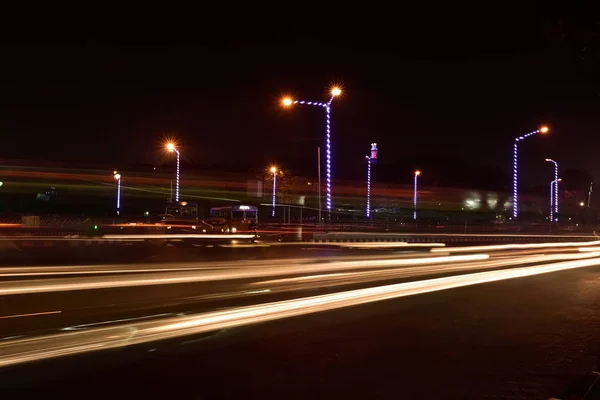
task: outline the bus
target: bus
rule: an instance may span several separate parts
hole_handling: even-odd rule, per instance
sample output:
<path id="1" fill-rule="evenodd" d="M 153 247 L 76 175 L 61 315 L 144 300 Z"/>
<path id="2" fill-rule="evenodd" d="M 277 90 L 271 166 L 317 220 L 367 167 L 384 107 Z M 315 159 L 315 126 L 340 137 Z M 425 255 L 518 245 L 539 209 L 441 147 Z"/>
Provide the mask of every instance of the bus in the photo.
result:
<path id="1" fill-rule="evenodd" d="M 210 209 L 209 217 L 205 222 L 213 226 L 218 230 L 219 229 L 224 233 L 229 233 L 256 232 L 258 225 L 258 208 L 254 206 L 242 205 L 235 205 L 237 206 L 216 207 Z"/>

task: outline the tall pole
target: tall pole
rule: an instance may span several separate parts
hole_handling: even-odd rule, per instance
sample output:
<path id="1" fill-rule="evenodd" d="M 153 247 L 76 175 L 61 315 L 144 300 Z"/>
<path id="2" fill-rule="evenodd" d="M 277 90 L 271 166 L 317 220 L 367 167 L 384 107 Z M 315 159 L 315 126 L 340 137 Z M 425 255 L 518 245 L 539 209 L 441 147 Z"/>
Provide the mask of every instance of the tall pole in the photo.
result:
<path id="1" fill-rule="evenodd" d="M 272 217 L 276 216 L 275 215 L 276 199 L 276 193 L 277 169 L 276 167 L 272 167 L 270 171 L 273 175 L 273 179 L 272 198 Z M 284 222 L 285 220 L 285 209 L 284 211 Z"/>
<path id="2" fill-rule="evenodd" d="M 331 185 L 331 120 L 331 109 L 330 105 L 332 101 L 334 96 L 333 95 L 325 107 L 326 111 L 326 207 L 328 211 L 328 218 L 331 223 L 331 210 L 332 206 Z"/>
<path id="3" fill-rule="evenodd" d="M 179 203 L 179 199 L 180 179 L 180 152 L 176 149 L 175 148 L 177 161 L 176 162 L 176 182 L 175 201 Z"/>
<path id="4" fill-rule="evenodd" d="M 120 208 L 121 188 L 121 175 L 118 171 L 114 171 L 113 173 L 113 177 L 117 182 L 117 186 L 116 207 L 116 214 L 120 216 Z"/>
<path id="5" fill-rule="evenodd" d="M 550 198 L 549 196 L 550 202 L 550 222 L 554 222 L 554 186 L 556 182 L 556 180 L 552 180 L 550 184 Z"/>
<path id="6" fill-rule="evenodd" d="M 331 221 L 332 201 L 332 163 L 331 159 L 332 155 L 331 136 L 331 106 L 333 99 L 341 94 L 341 89 L 337 87 L 333 87 L 331 91 L 331 96 L 328 102 L 317 102 L 293 100 L 289 98 L 283 98 L 283 105 L 287 107 L 295 104 L 315 106 L 324 108 L 326 115 L 326 134 L 325 139 L 326 161 L 326 208 L 328 212 L 328 217 Z"/>
<path id="7" fill-rule="evenodd" d="M 367 192 L 366 213 L 366 217 L 370 219 L 370 202 L 371 182 L 371 159 L 368 155 L 367 158 Z"/>
<path id="8" fill-rule="evenodd" d="M 554 165 L 554 181 L 552 194 L 551 201 L 551 207 L 553 207 L 553 213 L 554 219 L 551 218 L 551 221 L 556 222 L 558 215 L 558 203 L 559 199 L 558 192 L 558 184 L 559 180 L 558 175 L 558 163 L 554 160 L 549 158 L 544 161 L 549 162 Z"/>
<path id="9" fill-rule="evenodd" d="M 317 147 L 318 169 L 318 217 L 319 225 L 321 225 L 322 218 L 321 213 L 322 204 L 321 201 L 321 155 L 320 146 Z"/>
<path id="10" fill-rule="evenodd" d="M 421 172 L 417 170 L 414 174 L 414 184 L 413 205 L 413 220 L 417 220 L 417 210 L 418 190 L 418 177 L 420 176 Z"/>
<path id="11" fill-rule="evenodd" d="M 371 167 L 372 163 L 378 163 L 378 151 L 376 143 L 371 143 L 370 155 L 366 156 L 367 162 L 367 196 L 366 213 L 366 217 L 370 219 L 371 209 L 370 201 L 371 193 Z"/>
<path id="12" fill-rule="evenodd" d="M 180 172 L 180 153 L 173 143 L 168 143 L 166 147 L 168 151 L 177 153 L 176 154 L 176 182 L 175 201 L 179 202 Z"/>
<path id="13" fill-rule="evenodd" d="M 548 127 L 541 127 L 540 129 L 533 131 L 521 136 L 515 138 L 513 146 L 513 218 L 517 220 L 519 211 L 518 204 L 518 146 L 519 142 L 529 137 L 536 135 L 540 133 L 544 134 L 548 132 Z"/>

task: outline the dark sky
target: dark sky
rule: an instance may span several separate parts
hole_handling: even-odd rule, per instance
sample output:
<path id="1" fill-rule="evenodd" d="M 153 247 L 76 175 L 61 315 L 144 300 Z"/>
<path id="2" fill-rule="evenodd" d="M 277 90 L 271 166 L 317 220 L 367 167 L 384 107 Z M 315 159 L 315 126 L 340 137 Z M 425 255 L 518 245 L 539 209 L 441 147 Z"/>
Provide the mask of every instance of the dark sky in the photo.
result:
<path id="1" fill-rule="evenodd" d="M 203 40 L 173 38 L 158 40 L 0 41 L 0 129 L 4 139 L 0 157 L 61 160 L 82 160 L 116 164 L 161 162 L 160 139 L 165 136 L 177 136 L 185 160 L 203 167 L 247 171 L 274 162 L 303 174 L 315 174 L 316 151 L 324 132 L 324 112 L 309 107 L 281 110 L 280 99 L 285 93 L 304 100 L 325 101 L 330 84 L 341 83 L 345 94 L 333 104 L 334 176 L 354 179 L 364 171 L 363 160 L 372 141 L 379 142 L 383 178 L 400 182 L 409 179 L 413 168 L 436 164 L 439 171 L 454 163 L 470 165 L 476 175 L 481 168 L 500 168 L 505 173 L 510 172 L 512 138 L 548 123 L 552 130 L 550 137 L 530 139 L 523 147 L 527 176 L 531 181 L 549 178 L 551 168 L 542 161 L 548 156 L 559 160 L 562 169 L 585 168 L 598 178 L 600 171 L 597 154 L 600 144 L 600 101 L 595 60 L 595 21 L 524 17 L 511 19 L 409 20 L 383 28 L 362 27 L 361 32 L 318 36 L 286 35 L 257 41 L 240 34 L 229 40 L 204 36 Z"/>

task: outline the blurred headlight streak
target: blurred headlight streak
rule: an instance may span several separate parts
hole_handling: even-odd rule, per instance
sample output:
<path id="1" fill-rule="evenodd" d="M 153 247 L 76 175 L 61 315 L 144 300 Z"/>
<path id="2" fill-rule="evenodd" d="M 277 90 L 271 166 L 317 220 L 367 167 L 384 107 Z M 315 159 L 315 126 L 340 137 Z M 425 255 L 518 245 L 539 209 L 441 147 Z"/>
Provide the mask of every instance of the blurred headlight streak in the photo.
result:
<path id="1" fill-rule="evenodd" d="M 432 249 L 431 252 L 442 252 L 446 253 L 467 252 L 497 251 L 505 250 L 522 249 L 558 248 L 592 246 L 596 246 L 600 244 L 600 241 L 591 241 L 589 242 L 569 242 L 547 243 L 514 244 L 479 246 L 457 247 L 452 247 L 441 249 Z"/>
<path id="2" fill-rule="evenodd" d="M 124 276 L 109 276 L 18 281 L 0 282 L 0 295 L 8 295 L 97 289 L 123 287 L 158 285 L 238 279 L 293 274 L 300 274 L 351 269 L 421 265 L 483 260 L 490 257 L 486 254 L 473 254 L 475 255 L 442 256 L 418 258 L 351 261 L 318 263 L 294 266 L 289 266 L 287 261 L 280 268 L 267 268 L 259 267 L 230 270 L 219 270 L 195 272 L 175 272 L 144 274 L 135 274 Z"/>
<path id="3" fill-rule="evenodd" d="M 382 286 L 250 306 L 192 316 L 164 318 L 159 320 L 124 324 L 112 327 L 100 328 L 27 338 L 10 339 L 0 342 L 0 366 L 5 366 L 63 356 L 102 350 L 208 332 L 217 330 L 329 310 L 407 296 L 427 293 L 479 284 L 566 270 L 600 265 L 600 258 L 594 258 L 494 271 L 483 272 Z"/>
<path id="4" fill-rule="evenodd" d="M 580 252 L 593 252 L 600 251 L 600 247 L 581 247 L 577 250 Z"/>
<path id="5" fill-rule="evenodd" d="M 161 234 L 129 234 L 123 235 L 115 234 L 103 235 L 102 238 L 111 240 L 120 239 L 251 239 L 257 236 L 253 234 L 219 234 L 218 235 L 212 234 L 171 234 L 167 235 Z"/>

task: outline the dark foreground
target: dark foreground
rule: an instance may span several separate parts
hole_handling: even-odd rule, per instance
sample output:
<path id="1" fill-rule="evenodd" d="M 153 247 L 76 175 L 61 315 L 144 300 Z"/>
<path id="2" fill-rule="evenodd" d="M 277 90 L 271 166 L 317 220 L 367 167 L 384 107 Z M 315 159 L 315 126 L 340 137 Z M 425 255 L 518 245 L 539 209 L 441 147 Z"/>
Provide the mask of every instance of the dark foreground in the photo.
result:
<path id="1" fill-rule="evenodd" d="M 543 399 L 558 395 L 575 379 L 597 368 L 600 354 L 600 268 L 590 268 L 493 283 L 382 302 L 219 332 L 203 337 L 188 337 L 180 340 L 19 366 L 0 371 L 0 385 L 8 398 L 17 398 L 33 392 L 58 398 L 101 396 L 119 398 L 132 394 L 139 398 L 278 398 L 361 398 L 460 399 Z"/>

